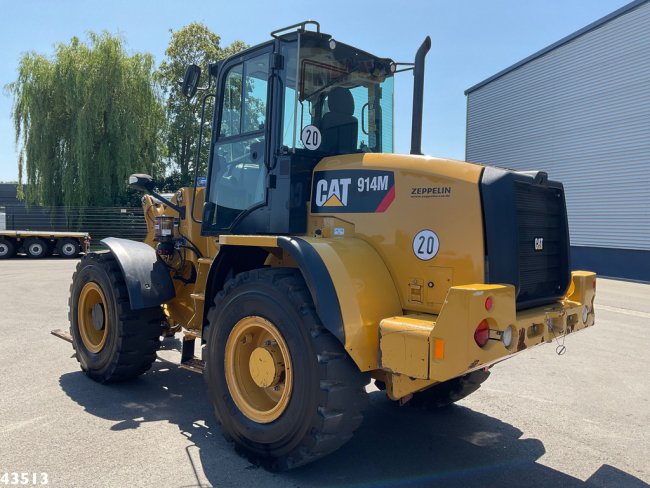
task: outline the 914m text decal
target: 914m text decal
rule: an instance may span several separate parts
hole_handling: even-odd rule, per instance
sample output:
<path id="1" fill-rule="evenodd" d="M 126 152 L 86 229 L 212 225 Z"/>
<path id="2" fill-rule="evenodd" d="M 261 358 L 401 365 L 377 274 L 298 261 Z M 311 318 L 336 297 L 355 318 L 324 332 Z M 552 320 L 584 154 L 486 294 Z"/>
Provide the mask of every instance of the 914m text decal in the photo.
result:
<path id="1" fill-rule="evenodd" d="M 314 173 L 312 192 L 312 212 L 317 213 L 378 213 L 386 211 L 395 199 L 394 172 L 374 170 L 335 170 L 333 171 L 319 171 Z"/>

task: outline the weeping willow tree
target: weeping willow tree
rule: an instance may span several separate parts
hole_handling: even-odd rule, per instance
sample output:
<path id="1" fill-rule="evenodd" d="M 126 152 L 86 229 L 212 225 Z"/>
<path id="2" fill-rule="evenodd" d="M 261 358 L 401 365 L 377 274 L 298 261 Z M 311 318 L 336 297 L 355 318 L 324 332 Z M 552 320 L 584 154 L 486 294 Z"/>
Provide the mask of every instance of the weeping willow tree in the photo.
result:
<path id="1" fill-rule="evenodd" d="M 34 53 L 24 54 L 20 60 L 17 80 L 6 87 L 14 96 L 13 117 L 19 154 L 19 189 L 26 182 L 25 198 L 29 203 L 53 206 L 84 206 L 122 204 L 127 202 L 127 180 L 129 174 L 139 172 L 160 175 L 164 173 L 160 152 L 165 116 L 158 87 L 154 81 L 154 61 L 150 54 L 127 54 L 122 40 L 107 33 L 89 33 L 87 44 L 75 37 L 69 44 L 58 44 L 52 57 Z"/>

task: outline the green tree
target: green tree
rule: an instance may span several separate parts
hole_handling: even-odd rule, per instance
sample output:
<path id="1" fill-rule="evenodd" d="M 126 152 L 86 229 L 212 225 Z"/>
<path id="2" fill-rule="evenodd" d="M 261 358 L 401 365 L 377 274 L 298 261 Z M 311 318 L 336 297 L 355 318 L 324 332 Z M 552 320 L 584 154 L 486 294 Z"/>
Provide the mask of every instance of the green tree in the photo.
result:
<path id="1" fill-rule="evenodd" d="M 128 200 L 127 183 L 128 175 L 135 172 L 145 172 L 159 175 L 164 173 L 160 152 L 164 113 L 160 92 L 154 81 L 154 63 L 151 54 L 126 54 L 123 40 L 107 33 L 88 33 L 88 44 L 75 37 L 67 44 L 56 45 L 54 56 L 50 57 L 31 52 L 22 56 L 19 64 L 17 80 L 6 87 L 14 97 L 13 115 L 19 152 L 19 184 L 26 180 L 26 198 L 28 202 L 53 206 L 80 206 L 122 204 Z"/>
<path id="2" fill-rule="evenodd" d="M 191 184 L 191 174 L 193 170 L 199 131 L 201 105 L 203 96 L 202 91 L 189 102 L 180 92 L 180 83 L 189 64 L 197 64 L 202 70 L 202 86 L 207 82 L 209 64 L 222 60 L 246 48 L 248 46 L 239 40 L 226 47 L 221 48 L 219 36 L 211 31 L 202 23 L 192 23 L 176 31 L 170 30 L 171 37 L 170 43 L 165 52 L 166 58 L 161 64 L 158 70 L 158 75 L 166 96 L 166 110 L 168 123 L 166 136 L 167 146 L 167 155 L 180 173 L 179 182 L 184 185 Z M 206 106 L 206 119 L 204 129 L 204 140 L 199 169 L 200 175 L 205 172 L 209 148 L 208 140 L 211 132 L 212 112 L 214 99 L 210 97 Z"/>

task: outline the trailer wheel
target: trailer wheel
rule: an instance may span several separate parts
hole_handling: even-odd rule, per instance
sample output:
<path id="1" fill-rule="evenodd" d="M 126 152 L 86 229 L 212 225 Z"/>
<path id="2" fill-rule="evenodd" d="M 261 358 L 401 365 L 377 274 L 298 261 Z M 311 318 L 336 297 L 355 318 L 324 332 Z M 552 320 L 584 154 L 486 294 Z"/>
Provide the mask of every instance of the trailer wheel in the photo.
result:
<path id="1" fill-rule="evenodd" d="M 0 259 L 6 259 L 10 258 L 14 256 L 16 252 L 16 246 L 12 240 L 0 237 Z"/>
<path id="2" fill-rule="evenodd" d="M 28 257 L 32 258 L 37 259 L 43 258 L 47 253 L 48 248 L 47 244 L 43 239 L 33 237 L 25 239 L 23 244 L 23 248 L 26 253 Z"/>
<path id="3" fill-rule="evenodd" d="M 73 258 L 79 255 L 81 248 L 80 244 L 77 240 L 70 238 L 63 238 L 58 242 L 57 247 L 57 251 L 60 256 L 64 258 Z"/>
<path id="4" fill-rule="evenodd" d="M 137 310 L 131 309 L 127 290 L 122 272 L 114 256 L 110 252 L 86 254 L 78 263 L 70 289 L 69 309 L 70 332 L 73 339 L 73 346 L 82 369 L 90 378 L 101 383 L 127 380 L 135 377 L 147 371 L 155 360 L 159 344 L 159 336 L 164 315 L 160 307 Z"/>
<path id="5" fill-rule="evenodd" d="M 228 282 L 216 298 L 208 314 L 209 325 L 204 356 L 206 363 L 205 375 L 210 396 L 225 437 L 235 442 L 239 451 L 253 461 L 271 470 L 285 470 L 311 462 L 337 449 L 351 438 L 353 431 L 363 422 L 361 413 L 367 401 L 365 386 L 370 378 L 358 370 L 341 345 L 322 325 L 316 313 L 311 296 L 300 273 L 294 269 L 268 268 L 241 273 Z"/>
<path id="6" fill-rule="evenodd" d="M 419 392 L 413 394 L 413 398 L 406 404 L 417 408 L 430 409 L 436 409 L 448 406 L 464 398 L 478 390 L 480 386 L 490 375 L 489 371 L 478 370 L 457 378 L 452 379 L 435 385 L 423 391 Z"/>

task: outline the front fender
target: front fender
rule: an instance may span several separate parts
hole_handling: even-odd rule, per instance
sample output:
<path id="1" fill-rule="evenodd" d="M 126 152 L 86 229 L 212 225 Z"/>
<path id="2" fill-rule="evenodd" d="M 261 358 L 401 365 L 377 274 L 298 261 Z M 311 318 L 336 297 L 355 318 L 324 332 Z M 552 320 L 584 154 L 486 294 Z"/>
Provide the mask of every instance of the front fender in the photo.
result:
<path id="1" fill-rule="evenodd" d="M 318 314 L 326 327 L 343 342 L 346 349 L 361 371 L 368 371 L 378 368 L 378 342 L 380 321 L 385 318 L 402 314 L 401 304 L 392 278 L 383 260 L 371 245 L 361 239 L 351 238 L 278 237 L 278 246 L 284 249 L 297 263 L 314 298 Z"/>
<path id="2" fill-rule="evenodd" d="M 127 288 L 131 307 L 135 310 L 158 306 L 174 297 L 175 292 L 172 280 L 167 268 L 158 258 L 154 249 L 145 243 L 120 238 L 108 237 L 99 242 L 110 250 L 117 260 L 122 270 Z"/>

